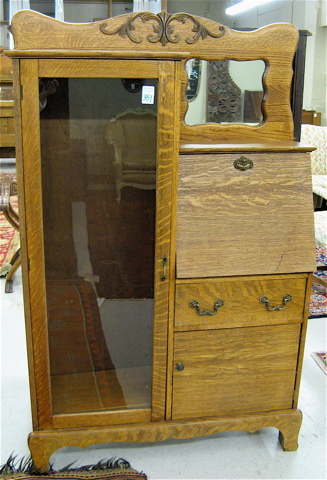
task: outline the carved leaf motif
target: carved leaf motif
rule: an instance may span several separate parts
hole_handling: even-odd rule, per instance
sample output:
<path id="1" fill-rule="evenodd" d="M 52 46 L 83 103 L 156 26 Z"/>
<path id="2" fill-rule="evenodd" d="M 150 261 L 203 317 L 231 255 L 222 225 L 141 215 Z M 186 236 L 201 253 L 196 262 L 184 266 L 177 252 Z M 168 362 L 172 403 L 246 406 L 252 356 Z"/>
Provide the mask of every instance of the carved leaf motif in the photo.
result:
<path id="1" fill-rule="evenodd" d="M 188 14 L 170 14 L 164 11 L 156 15 L 156 14 L 144 12 L 133 14 L 126 20 L 124 24 L 113 30 L 108 29 L 108 24 L 104 23 L 100 25 L 100 30 L 103 34 L 110 35 L 118 34 L 123 37 L 127 37 L 135 43 L 141 43 L 144 39 L 131 33 L 136 30 L 134 22 L 139 18 L 144 23 L 152 21 L 153 34 L 147 35 L 147 40 L 151 43 L 156 43 L 160 42 L 164 47 L 168 43 L 176 43 L 180 42 L 181 38 L 179 34 L 175 33 L 176 27 L 171 23 L 175 21 L 184 24 L 189 20 L 194 23 L 191 32 L 195 32 L 195 35 L 185 38 L 185 42 L 189 44 L 195 44 L 200 38 L 204 39 L 209 36 L 213 38 L 219 38 L 225 34 L 226 30 L 224 26 L 220 25 L 217 33 L 212 32 L 202 24 L 194 17 Z"/>

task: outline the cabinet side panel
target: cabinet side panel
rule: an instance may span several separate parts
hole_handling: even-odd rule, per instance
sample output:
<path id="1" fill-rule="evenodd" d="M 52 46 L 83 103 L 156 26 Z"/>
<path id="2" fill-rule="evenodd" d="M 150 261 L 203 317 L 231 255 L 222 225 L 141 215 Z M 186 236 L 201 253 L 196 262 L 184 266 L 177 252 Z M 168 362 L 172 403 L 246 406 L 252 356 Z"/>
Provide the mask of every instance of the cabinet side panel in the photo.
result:
<path id="1" fill-rule="evenodd" d="M 310 161 L 309 154 L 303 153 L 246 153 L 242 156 L 238 153 L 232 154 L 181 155 L 179 169 L 179 186 L 177 240 L 177 277 L 182 278 L 286 273 L 314 271 L 315 266 L 315 252 Z M 243 171 L 235 167 L 234 162 L 245 157 L 253 162 L 253 167 Z"/>
<path id="2" fill-rule="evenodd" d="M 24 179 L 24 185 L 27 256 L 26 260 L 29 266 L 27 291 L 29 298 L 32 323 L 31 328 L 34 364 L 34 373 L 38 418 L 38 429 L 46 429 L 52 426 L 48 362 L 45 281 L 44 266 L 42 205 L 40 160 L 39 101 L 38 60 L 21 60 L 21 83 L 23 87 L 23 97 L 21 106 L 22 116 L 22 139 Z"/>
<path id="3" fill-rule="evenodd" d="M 28 283 L 28 270 L 26 238 L 25 203 L 24 184 L 25 186 L 22 155 L 23 155 L 22 143 L 21 108 L 20 68 L 20 61 L 14 58 L 13 62 L 14 84 L 14 91 L 15 139 L 16 169 L 17 173 L 18 193 L 19 208 L 20 246 L 22 268 L 24 303 L 24 309 L 26 332 L 27 348 L 31 402 L 33 425 L 34 430 L 38 429 L 38 424 L 36 404 L 36 397 L 34 373 L 33 347 L 31 325 L 30 305 Z"/>

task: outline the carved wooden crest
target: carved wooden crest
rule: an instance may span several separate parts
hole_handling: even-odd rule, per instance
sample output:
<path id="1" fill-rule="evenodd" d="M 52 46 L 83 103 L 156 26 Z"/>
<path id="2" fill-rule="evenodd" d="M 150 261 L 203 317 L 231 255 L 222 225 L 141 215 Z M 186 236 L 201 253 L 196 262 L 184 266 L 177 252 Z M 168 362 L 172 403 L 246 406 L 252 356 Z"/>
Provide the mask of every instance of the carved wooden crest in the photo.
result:
<path id="1" fill-rule="evenodd" d="M 152 25 L 154 33 L 147 35 L 147 40 L 151 43 L 160 43 L 164 46 L 168 43 L 179 43 L 181 39 L 180 35 L 175 32 L 175 25 L 172 25 L 173 22 L 178 22 L 185 24 L 187 20 L 191 21 L 193 25 L 191 32 L 193 35 L 185 39 L 186 44 L 195 44 L 200 38 L 204 39 L 209 36 L 213 38 L 219 38 L 223 36 L 226 30 L 224 26 L 220 25 L 216 34 L 207 28 L 196 18 L 191 15 L 184 13 L 170 14 L 164 10 L 158 14 L 144 12 L 133 14 L 121 25 L 117 28 L 113 30 L 107 29 L 107 22 L 100 25 L 101 32 L 107 35 L 114 35 L 118 34 L 122 37 L 127 37 L 135 43 L 141 43 L 144 39 L 136 35 L 135 19 L 141 19 L 143 23 L 153 21 Z"/>

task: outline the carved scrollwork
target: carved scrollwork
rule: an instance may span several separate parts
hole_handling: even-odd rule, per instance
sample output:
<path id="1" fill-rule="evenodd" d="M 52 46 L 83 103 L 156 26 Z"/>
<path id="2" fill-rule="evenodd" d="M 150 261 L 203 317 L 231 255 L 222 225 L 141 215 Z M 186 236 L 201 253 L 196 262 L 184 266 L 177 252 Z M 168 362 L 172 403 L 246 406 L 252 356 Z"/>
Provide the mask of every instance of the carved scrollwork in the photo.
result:
<path id="1" fill-rule="evenodd" d="M 207 121 L 219 123 L 225 122 L 230 123 L 239 121 L 241 112 L 241 90 L 234 82 L 229 73 L 229 60 L 222 60 L 220 61 L 213 61 L 209 62 L 208 75 L 208 110 Z"/>
<path id="2" fill-rule="evenodd" d="M 135 34 L 136 29 L 135 24 L 135 19 L 140 19 L 144 23 L 151 21 L 155 21 L 152 25 L 154 33 L 147 35 L 147 40 L 151 43 L 160 43 L 164 46 L 168 43 L 177 43 L 181 41 L 181 38 L 179 34 L 175 32 L 175 27 L 171 22 L 178 22 L 185 24 L 188 19 L 194 24 L 191 30 L 195 35 L 186 38 L 185 41 L 188 44 L 195 44 L 200 38 L 204 39 L 209 36 L 213 38 L 220 38 L 225 34 L 226 30 L 224 26 L 220 25 L 217 33 L 212 32 L 194 17 L 186 13 L 170 14 L 165 11 L 163 11 L 157 14 L 142 12 L 131 15 L 121 26 L 113 30 L 108 29 L 107 23 L 103 23 L 100 25 L 100 29 L 103 34 L 110 35 L 118 34 L 123 37 L 128 37 L 133 43 L 141 43 L 144 39 Z"/>

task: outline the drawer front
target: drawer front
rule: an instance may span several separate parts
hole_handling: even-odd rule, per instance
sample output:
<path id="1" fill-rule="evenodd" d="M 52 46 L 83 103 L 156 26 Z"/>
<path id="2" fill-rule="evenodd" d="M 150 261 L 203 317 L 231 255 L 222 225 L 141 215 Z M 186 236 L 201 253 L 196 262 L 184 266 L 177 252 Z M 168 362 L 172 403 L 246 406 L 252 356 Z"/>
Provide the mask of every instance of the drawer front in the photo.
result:
<path id="1" fill-rule="evenodd" d="M 14 104 L 13 100 L 9 100 L 5 101 L 0 101 L 0 117 L 14 117 Z"/>
<path id="2" fill-rule="evenodd" d="M 238 153 L 220 154 L 180 155 L 179 172 L 177 226 L 177 278 L 213 277 L 235 275 L 247 275 L 310 272 L 315 269 L 315 249 L 313 219 L 311 170 L 309 153 L 300 153 L 247 153 L 243 156 Z M 233 164 L 244 157 L 251 161 L 251 168 L 242 170 L 236 167 L 243 163 Z"/>
<path id="3" fill-rule="evenodd" d="M 307 282 L 307 276 L 302 275 L 286 276 L 272 277 L 249 277 L 225 280 L 220 278 L 215 281 L 183 284 L 177 284 L 176 289 L 175 316 L 175 330 L 189 330 L 210 329 L 282 324 L 302 322 L 303 316 Z M 288 302 L 289 297 L 283 298 L 289 295 L 293 298 Z M 269 310 L 275 307 L 279 309 Z M 266 301 L 261 298 L 266 297 Z M 218 305 L 223 302 L 222 306 Z"/>
<path id="4" fill-rule="evenodd" d="M 292 408 L 294 386 L 297 364 L 298 348 L 301 324 L 270 326 L 191 332 L 175 332 L 173 388 L 172 419 L 192 418 L 204 416 L 208 416 L 242 414 Z"/>
<path id="5" fill-rule="evenodd" d="M 15 130 L 14 129 L 14 118 L 12 117 L 7 117 L 9 118 L 3 117 L 5 118 L 0 118 L 0 130 L 1 134 L 14 134 Z"/>

